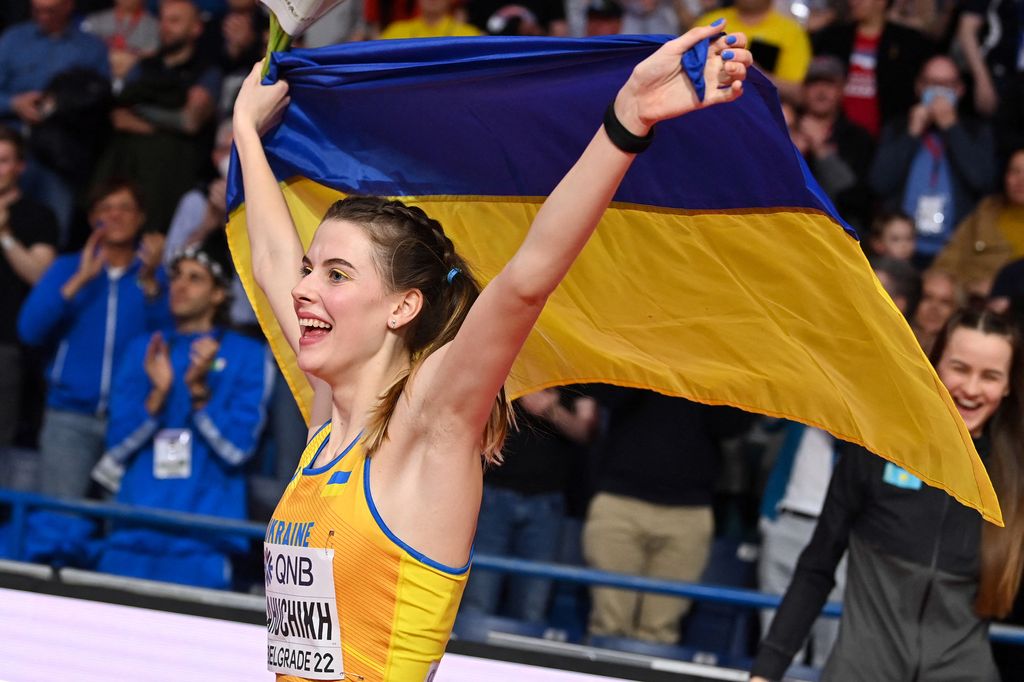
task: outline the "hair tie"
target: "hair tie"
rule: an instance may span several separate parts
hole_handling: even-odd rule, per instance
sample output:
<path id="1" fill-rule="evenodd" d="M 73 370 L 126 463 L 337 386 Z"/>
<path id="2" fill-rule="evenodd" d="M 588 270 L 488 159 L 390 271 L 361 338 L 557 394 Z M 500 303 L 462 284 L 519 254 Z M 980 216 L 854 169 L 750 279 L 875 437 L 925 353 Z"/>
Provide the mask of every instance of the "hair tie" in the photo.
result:
<path id="1" fill-rule="evenodd" d="M 453 267 L 448 271 L 446 278 L 448 283 L 450 284 L 456 276 L 461 272 L 459 268 Z"/>

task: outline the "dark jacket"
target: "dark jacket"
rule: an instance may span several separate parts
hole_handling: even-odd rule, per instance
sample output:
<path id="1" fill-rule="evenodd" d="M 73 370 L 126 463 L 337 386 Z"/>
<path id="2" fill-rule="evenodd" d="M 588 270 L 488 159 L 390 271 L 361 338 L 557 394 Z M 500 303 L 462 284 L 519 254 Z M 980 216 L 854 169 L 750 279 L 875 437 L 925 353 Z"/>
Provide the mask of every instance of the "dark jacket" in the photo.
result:
<path id="1" fill-rule="evenodd" d="M 807 162 L 812 173 L 832 200 L 841 216 L 860 232 L 869 226 L 872 212 L 872 196 L 867 184 L 867 177 L 874 153 L 875 142 L 869 132 L 849 121 L 841 112 L 834 124 L 830 141 L 836 148 L 836 154 L 820 159 L 809 156 Z"/>
<path id="2" fill-rule="evenodd" d="M 597 473 L 596 490 L 661 505 L 680 506 L 710 505 L 718 473 L 721 440 L 742 434 L 753 421 L 752 415 L 730 407 L 710 406 L 645 390 L 603 386 L 593 388 L 592 394 L 608 412 L 607 436 L 596 446 Z"/>
<path id="3" fill-rule="evenodd" d="M 979 199 L 991 189 L 996 173 L 994 162 L 995 154 L 993 131 L 988 123 L 961 115 L 955 124 L 940 134 L 945 147 L 945 155 L 949 163 L 955 212 L 950 225 L 955 226 L 972 210 Z M 902 116 L 884 126 L 870 172 L 869 181 L 871 188 L 888 209 L 900 209 L 913 161 L 923 143 L 921 137 L 912 137 L 908 131 L 908 117 Z"/>
<path id="4" fill-rule="evenodd" d="M 771 679 L 781 679 L 833 588 L 835 567 L 849 547 L 848 573 L 840 635 L 821 680 L 871 680 L 875 682 L 939 682 L 959 680 L 998 681 L 987 637 L 988 623 L 977 616 L 973 609 L 978 580 L 981 519 L 977 512 L 958 503 L 943 491 L 926 485 L 906 472 L 861 448 L 844 445 L 814 535 L 800 557 L 794 577 L 769 632 L 762 642 L 751 673 Z M 987 445 L 979 440 L 978 449 L 984 454 Z"/>
<path id="5" fill-rule="evenodd" d="M 921 67 L 935 53 L 935 46 L 924 34 L 910 28 L 887 22 L 880 37 L 876 66 L 877 92 L 880 113 L 883 123 L 909 110 L 915 100 L 914 84 Z M 832 55 L 843 61 L 848 67 L 855 42 L 856 23 L 836 23 L 825 27 L 811 36 L 814 55 Z"/>

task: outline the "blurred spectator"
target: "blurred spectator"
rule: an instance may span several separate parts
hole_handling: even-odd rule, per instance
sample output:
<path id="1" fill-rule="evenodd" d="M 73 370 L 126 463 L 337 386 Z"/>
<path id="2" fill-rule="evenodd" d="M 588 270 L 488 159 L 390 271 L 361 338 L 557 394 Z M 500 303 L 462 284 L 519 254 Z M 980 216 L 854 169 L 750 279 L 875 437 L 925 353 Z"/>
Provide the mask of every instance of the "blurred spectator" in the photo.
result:
<path id="1" fill-rule="evenodd" d="M 1011 77 L 1015 72 L 1024 70 L 1024 64 L 1020 62 L 1024 43 L 1024 11 L 1019 0 L 1015 2 L 1007 0 L 965 0 L 962 4 L 956 31 L 956 44 L 970 72 L 973 83 L 974 108 L 980 115 L 991 116 L 996 112 L 1000 98 L 1005 95 L 1011 84 Z"/>
<path id="2" fill-rule="evenodd" d="M 269 34 L 269 17 L 257 0 L 228 0 L 228 12 L 221 17 L 211 19 L 205 24 L 198 48 L 202 54 L 199 61 L 218 66 L 221 76 L 221 87 L 217 97 L 219 103 L 217 119 L 230 118 L 235 99 L 245 77 L 255 63 L 265 56 L 266 38 Z M 340 6 L 350 6 L 347 1 Z"/>
<path id="3" fill-rule="evenodd" d="M 796 121 L 791 134 L 794 143 L 804 156 L 812 173 L 835 205 L 841 216 L 857 229 L 862 230 L 868 223 L 871 210 L 871 197 L 865 181 L 873 153 L 874 141 L 868 132 L 847 120 L 842 111 L 842 101 L 845 73 L 843 64 L 834 56 L 815 57 L 808 69 L 802 92 L 803 112 Z"/>
<path id="4" fill-rule="evenodd" d="M 593 0 L 586 5 L 585 16 L 585 36 L 592 36 L 615 35 L 621 33 L 623 8 L 616 0 Z"/>
<path id="5" fill-rule="evenodd" d="M 454 0 L 417 0 L 420 12 L 418 16 L 414 18 L 396 21 L 387 26 L 381 33 L 380 38 L 385 39 L 471 36 L 483 35 L 481 31 L 472 25 L 462 22 L 453 14 L 454 8 Z"/>
<path id="6" fill-rule="evenodd" d="M 1004 187 L 1002 193 L 985 197 L 971 213 L 957 227 L 951 239 L 935 260 L 934 267 L 954 274 L 970 295 L 985 299 L 989 294 L 993 279 L 1002 267 L 1012 260 L 1024 256 L 1024 148 L 1011 155 L 1004 174 Z"/>
<path id="7" fill-rule="evenodd" d="M 0 123 L 27 134 L 46 119 L 54 105 L 44 94 L 53 80 L 61 74 L 73 70 L 89 70 L 106 79 L 109 74 L 107 50 L 99 39 L 78 29 L 71 21 L 74 8 L 74 0 L 32 0 L 32 21 L 13 26 L 0 35 Z M 74 208 L 74 188 L 52 169 L 29 154 L 25 173 L 22 178 L 22 186 L 28 196 L 49 207 L 56 215 L 61 232 L 61 243 L 66 241 Z"/>
<path id="8" fill-rule="evenodd" d="M 681 25 L 680 16 L 677 10 L 677 0 L 625 0 L 623 4 L 624 12 L 621 34 L 659 34 L 676 35 L 680 33 Z M 692 22 L 694 17 L 689 17 Z"/>
<path id="9" fill-rule="evenodd" d="M 517 429 L 510 432 L 502 451 L 504 459 L 502 465 L 486 472 L 474 551 L 497 556 L 508 556 L 552 563 L 559 556 L 566 505 L 565 493 L 574 458 L 580 445 L 589 442 L 597 423 L 597 406 L 594 400 L 563 389 L 547 389 L 523 397 L 514 403 Z M 497 572 L 478 571 L 471 576 L 462 599 L 462 611 L 490 614 L 497 613 L 532 622 L 544 622 L 552 584 L 551 580 L 517 575 L 506 578 Z M 502 592 L 507 583 L 505 608 L 500 608 Z"/>
<path id="10" fill-rule="evenodd" d="M 583 530 L 583 549 L 586 562 L 596 569 L 682 581 L 699 580 L 707 560 L 713 536 L 712 497 L 719 467 L 719 440 L 742 433 L 752 421 L 751 416 L 731 408 L 713 407 L 637 389 L 602 387 L 593 396 L 609 410 L 607 435 L 597 450 L 596 494 L 591 503 Z M 677 643 L 681 618 L 689 609 L 689 600 L 595 586 L 589 626 L 589 635 L 632 637 L 655 642 Z"/>
<path id="11" fill-rule="evenodd" d="M 418 0 L 364 0 L 365 16 L 367 24 L 368 38 L 378 38 L 382 28 L 397 21 L 414 18 L 418 11 Z"/>
<path id="12" fill-rule="evenodd" d="M 934 47 L 928 37 L 915 30 L 886 20 L 887 0 L 849 0 L 850 21 L 829 25 L 812 36 L 815 55 L 835 55 L 847 65 L 847 79 L 844 101 L 844 111 L 850 120 L 876 136 L 881 132 L 882 124 L 906 112 L 914 102 L 913 84 L 923 64 L 933 53 Z"/>
<path id="13" fill-rule="evenodd" d="M 265 344 L 223 328 L 218 321 L 229 299 L 228 288 L 232 276 L 224 233 L 218 233 L 199 246 L 190 247 L 174 259 L 170 271 L 169 297 L 174 331 L 137 337 L 127 348 L 115 379 L 105 453 L 91 475 L 115 495 L 120 503 L 237 519 L 246 519 L 246 481 L 244 469 L 260 438 L 273 379 L 272 359 Z M 216 588 L 231 586 L 229 554 L 243 552 L 248 544 L 245 538 L 197 536 L 181 532 L 118 527 L 105 539 L 97 568 L 108 573 Z"/>
<path id="14" fill-rule="evenodd" d="M 1012 327 L 990 313 L 965 312 L 952 319 L 933 351 L 936 372 L 952 397 L 994 483 L 1005 513 L 1006 531 L 984 522 L 975 511 L 955 502 L 945 491 L 925 484 L 917 476 L 857 446 L 843 444 L 813 538 L 800 556 L 794 577 L 752 667 L 751 682 L 781 679 L 832 589 L 834 571 L 841 557 L 848 551 L 848 578 L 838 639 L 821 677 L 827 680 L 998 680 L 989 640 L 990 619 L 1008 614 L 1018 593 L 1024 556 L 1020 491 L 1024 482 L 1018 465 L 1023 455 L 1019 431 L 1024 415 L 1017 391 L 1024 381 L 1019 354 L 1024 350 Z"/>
<path id="15" fill-rule="evenodd" d="M 98 181 L 113 177 L 132 177 L 140 184 L 147 206 L 146 231 L 166 232 L 178 199 L 198 182 L 207 154 L 205 134 L 216 110 L 221 81 L 220 70 L 206 61 L 196 48 L 203 29 L 197 8 L 191 0 L 163 0 L 160 11 L 160 50 L 157 55 L 142 60 L 126 79 L 125 86 L 117 99 L 112 116 L 115 135 L 97 170 Z"/>
<path id="16" fill-rule="evenodd" d="M 921 292 L 921 277 L 912 265 L 905 261 L 886 257 L 874 257 L 869 260 L 873 270 L 879 281 L 903 316 L 909 320 L 919 304 Z"/>
<path id="17" fill-rule="evenodd" d="M 733 6 L 714 10 L 698 19 L 697 25 L 708 25 L 720 18 L 726 18 L 729 32 L 741 32 L 746 34 L 748 48 L 757 66 L 771 77 L 783 99 L 798 101 L 801 89 L 811 58 L 811 45 L 805 30 L 794 20 L 776 11 L 772 6 L 772 0 L 737 0 Z"/>
<path id="18" fill-rule="evenodd" d="M 183 195 L 177 205 L 166 236 L 164 259 L 167 264 L 187 247 L 201 243 L 212 233 L 224 229 L 226 221 L 226 185 L 232 145 L 232 124 L 230 120 L 225 120 L 218 126 L 213 147 L 210 156 L 211 163 L 217 172 L 217 177 L 208 183 L 200 183 Z"/>
<path id="19" fill-rule="evenodd" d="M 948 19 L 948 11 L 952 3 L 946 1 L 947 11 L 944 15 L 940 13 L 939 0 L 891 0 L 887 15 L 888 19 L 894 23 L 909 27 L 936 39 L 942 39 L 944 31 L 939 28 L 944 28 L 943 19 Z"/>
<path id="20" fill-rule="evenodd" d="M 114 91 L 120 91 L 124 78 L 138 62 L 140 58 L 151 56 L 159 48 L 159 21 L 145 10 L 142 0 L 115 0 L 113 8 L 89 15 L 82 24 L 82 29 L 102 39 L 107 46 Z"/>
<path id="21" fill-rule="evenodd" d="M 760 591 L 775 595 L 784 595 L 795 572 L 797 558 L 811 538 L 823 505 L 837 455 L 835 438 L 825 431 L 786 421 L 784 439 L 777 455 L 762 498 L 760 527 L 762 538 L 758 566 L 758 587 Z M 838 634 L 838 620 L 820 617 L 811 628 L 809 664 L 819 668 L 824 665 Z M 841 601 L 845 583 L 846 566 L 843 560 L 835 571 L 835 585 L 829 596 L 829 601 Z M 761 611 L 761 633 L 767 634 L 776 611 L 767 609 Z M 799 663 L 805 656 L 799 652 L 796 657 Z"/>
<path id="22" fill-rule="evenodd" d="M 938 335 L 955 312 L 965 304 L 965 297 L 962 289 L 954 276 L 949 273 L 933 268 L 922 274 L 922 295 L 912 319 L 912 328 L 923 350 L 930 355 L 934 343 Z"/>
<path id="23" fill-rule="evenodd" d="M 977 199 L 990 188 L 994 174 L 994 142 L 991 128 L 987 123 L 958 113 L 957 105 L 964 89 L 954 62 L 946 56 L 936 56 L 927 61 L 917 81 L 916 91 L 920 100 L 906 117 L 899 117 L 886 125 L 870 173 L 870 185 L 889 210 L 901 209 L 914 219 L 917 233 L 917 251 L 926 263 L 938 253 L 950 238 L 957 223 L 972 210 Z"/>
<path id="24" fill-rule="evenodd" d="M 994 278 L 987 305 L 989 309 L 999 314 L 1010 314 L 1017 318 L 1018 325 L 1024 321 L 1019 317 L 1024 310 L 1020 304 L 1024 304 L 1024 259 L 1019 259 L 1005 265 Z"/>
<path id="25" fill-rule="evenodd" d="M 523 0 L 519 2 L 510 2 L 506 0 L 469 0 L 465 5 L 468 21 L 482 31 L 494 35 L 542 35 L 563 36 L 567 35 L 567 28 L 564 3 L 547 0 Z"/>
<path id="26" fill-rule="evenodd" d="M 877 256 L 910 262 L 916 249 L 915 230 L 914 224 L 910 217 L 901 212 L 882 212 L 872 223 L 870 233 L 869 243 L 872 253 Z"/>
<path id="27" fill-rule="evenodd" d="M 41 493 L 68 498 L 82 498 L 89 489 L 89 472 L 103 451 L 112 380 L 119 368 L 128 343 L 138 334 L 166 327 L 169 318 L 157 271 L 163 238 L 147 234 L 137 255 L 138 234 L 144 219 L 140 196 L 132 184 L 116 181 L 99 189 L 90 205 L 90 221 L 94 230 L 82 252 L 60 256 L 36 285 L 22 307 L 18 320 L 18 332 L 24 343 L 49 350 L 47 406 L 39 442 L 41 457 Z"/>
<path id="28" fill-rule="evenodd" d="M 346 0 L 325 14 L 307 29 L 303 36 L 305 47 L 312 48 L 363 40 L 369 38 L 368 27 L 365 17 L 365 11 L 364 0 Z"/>
<path id="29" fill-rule="evenodd" d="M 169 228 L 164 249 L 164 263 L 170 266 L 170 260 L 187 247 L 198 245 L 217 232 L 223 232 L 226 224 L 226 183 L 232 143 L 232 125 L 230 120 L 226 120 L 218 127 L 211 155 L 212 164 L 217 171 L 217 177 L 210 182 L 201 184 L 187 192 L 179 202 Z M 240 329 L 255 329 L 257 325 L 256 317 L 238 277 L 233 277 L 230 286 L 231 299 L 227 317 L 231 324 Z"/>
<path id="30" fill-rule="evenodd" d="M 24 197 L 18 187 L 18 181 L 25 168 L 23 140 L 16 133 L 0 126 L 0 252 L 0 321 L 0 367 L 4 367 L 0 374 L 0 448 L 11 446 L 20 420 L 24 356 L 18 341 L 16 323 L 19 310 L 30 289 L 43 275 L 55 258 L 58 232 L 55 218 L 48 208 Z"/>

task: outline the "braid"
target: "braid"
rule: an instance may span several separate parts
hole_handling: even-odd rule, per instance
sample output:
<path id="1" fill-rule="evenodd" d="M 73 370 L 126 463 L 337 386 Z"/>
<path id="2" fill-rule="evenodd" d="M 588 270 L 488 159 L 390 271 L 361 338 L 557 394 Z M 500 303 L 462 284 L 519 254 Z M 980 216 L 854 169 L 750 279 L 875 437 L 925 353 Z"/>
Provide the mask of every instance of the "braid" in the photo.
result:
<path id="1" fill-rule="evenodd" d="M 418 315 L 404 330 L 404 339 L 412 361 L 412 369 L 385 392 L 367 428 L 367 451 L 372 453 L 385 439 L 390 418 L 407 381 L 426 357 L 453 340 L 480 292 L 480 286 L 438 221 L 430 217 L 419 207 L 380 197 L 348 197 L 332 205 L 323 219 L 354 222 L 364 228 L 374 245 L 377 268 L 390 291 L 419 290 L 423 295 L 422 307 Z M 482 451 L 486 460 L 492 462 L 500 461 L 500 449 L 512 415 L 503 389 L 497 397 L 482 439 Z"/>

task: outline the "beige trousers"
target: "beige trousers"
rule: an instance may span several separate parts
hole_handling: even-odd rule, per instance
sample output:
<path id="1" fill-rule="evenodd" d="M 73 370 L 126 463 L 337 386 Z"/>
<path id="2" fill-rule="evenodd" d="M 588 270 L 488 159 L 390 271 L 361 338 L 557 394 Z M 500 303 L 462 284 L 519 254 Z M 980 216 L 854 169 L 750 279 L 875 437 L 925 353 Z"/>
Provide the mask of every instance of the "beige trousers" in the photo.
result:
<path id="1" fill-rule="evenodd" d="M 680 581 L 699 581 L 709 554 L 713 533 L 713 515 L 709 506 L 668 506 L 652 504 L 637 499 L 599 492 L 591 503 L 583 531 L 583 553 L 588 564 L 596 569 Z M 589 635 L 622 636 L 664 643 L 676 643 L 679 638 L 679 621 L 689 608 L 689 600 L 611 588 L 593 588 Z"/>

